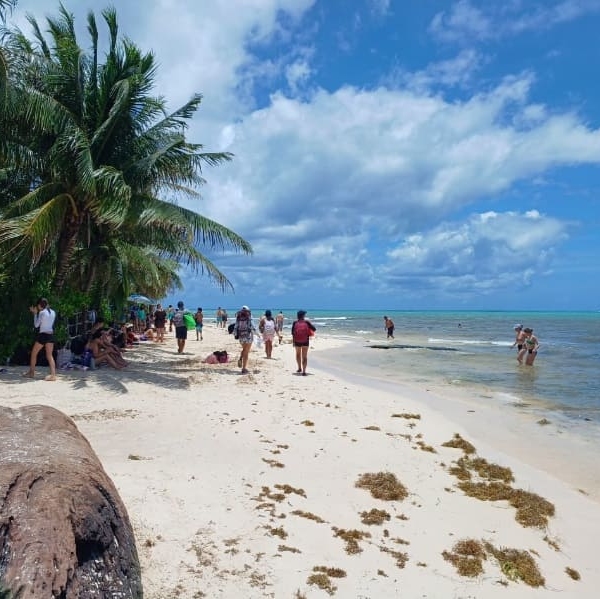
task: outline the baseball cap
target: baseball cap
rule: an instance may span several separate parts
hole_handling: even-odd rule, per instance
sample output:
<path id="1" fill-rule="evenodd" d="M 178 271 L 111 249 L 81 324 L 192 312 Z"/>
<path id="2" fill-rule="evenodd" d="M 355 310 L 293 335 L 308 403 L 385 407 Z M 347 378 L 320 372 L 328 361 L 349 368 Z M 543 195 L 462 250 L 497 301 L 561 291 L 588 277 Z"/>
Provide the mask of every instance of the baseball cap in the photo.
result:
<path id="1" fill-rule="evenodd" d="M 243 305 L 241 309 L 244 310 L 250 311 L 248 310 L 250 310 L 248 306 L 247 305 Z"/>
<path id="2" fill-rule="evenodd" d="M 515 324 L 513 328 L 516 330 L 518 330 L 523 329 L 523 325 L 521 324 Z"/>

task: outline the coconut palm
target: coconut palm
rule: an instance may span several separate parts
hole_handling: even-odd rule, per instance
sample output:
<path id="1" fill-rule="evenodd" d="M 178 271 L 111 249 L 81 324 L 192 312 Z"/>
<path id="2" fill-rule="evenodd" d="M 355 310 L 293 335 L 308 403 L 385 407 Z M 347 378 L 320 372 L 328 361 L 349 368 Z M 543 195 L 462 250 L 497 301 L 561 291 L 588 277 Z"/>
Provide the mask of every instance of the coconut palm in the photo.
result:
<path id="1" fill-rule="evenodd" d="M 183 262 L 207 275 L 222 288 L 232 287 L 223 273 L 198 248 L 252 252 L 251 246 L 231 230 L 174 202 L 180 198 L 199 198 L 198 188 L 204 183 L 201 167 L 218 165 L 233 158 L 229 153 L 211 153 L 185 139 L 185 130 L 203 98 L 198 94 L 176 111 L 168 114 L 164 99 L 151 96 L 156 69 L 153 53 L 143 53 L 132 41 L 119 38 L 116 12 L 111 8 L 101 12 L 109 32 L 108 52 L 103 63 L 98 60 L 99 33 L 93 12 L 87 20 L 92 52 L 86 53 L 77 43 L 73 16 L 61 5 L 58 17 L 47 18 L 49 40 L 45 38 L 36 20 L 29 17 L 35 40 L 29 41 L 20 31 L 10 31 L 5 48 L 9 65 L 8 109 L 12 111 L 9 125 L 5 123 L 7 163 L 16 167 L 26 185 L 0 208 L 0 250 L 14 260 L 26 260 L 31 270 L 44 267 L 50 274 L 55 292 L 74 287 L 82 291 L 96 289 L 116 297 L 126 297 L 134 281 L 136 290 L 159 296 L 178 283 L 177 266 Z M 138 284 L 145 277 L 147 286 Z"/>

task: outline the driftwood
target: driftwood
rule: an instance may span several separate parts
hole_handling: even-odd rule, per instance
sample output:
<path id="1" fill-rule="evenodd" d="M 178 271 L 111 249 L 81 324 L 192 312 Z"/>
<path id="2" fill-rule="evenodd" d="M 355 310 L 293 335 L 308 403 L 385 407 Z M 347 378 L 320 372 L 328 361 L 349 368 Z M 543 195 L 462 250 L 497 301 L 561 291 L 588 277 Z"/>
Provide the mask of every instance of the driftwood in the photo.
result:
<path id="1" fill-rule="evenodd" d="M 7 588 L 14 599 L 139 599 L 143 596 L 139 563 L 133 532 L 126 510 L 115 487 L 89 444 L 70 418 L 53 408 L 45 406 L 29 406 L 16 409 L 0 407 L 0 589 Z"/>

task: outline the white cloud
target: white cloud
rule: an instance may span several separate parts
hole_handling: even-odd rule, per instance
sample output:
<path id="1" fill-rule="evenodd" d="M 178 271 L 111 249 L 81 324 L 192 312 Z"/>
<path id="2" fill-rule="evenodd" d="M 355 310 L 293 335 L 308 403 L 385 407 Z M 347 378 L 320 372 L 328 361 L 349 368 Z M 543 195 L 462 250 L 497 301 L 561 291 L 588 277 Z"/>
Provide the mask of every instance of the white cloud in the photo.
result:
<path id="1" fill-rule="evenodd" d="M 374 227 L 397 234 L 406 233 L 478 199 L 494 196 L 521 179 L 535 177 L 554 165 L 600 162 L 600 132 L 586 128 L 574 114 L 546 114 L 543 105 L 527 103 L 533 79 L 526 75 L 519 78 L 509 78 L 490 92 L 479 94 L 461 103 L 411 92 L 381 88 L 370 91 L 346 87 L 331 93 L 321 90 L 304 102 L 275 93 L 268 107 L 254 113 L 233 127 L 236 136 L 229 149 L 237 155 L 235 162 L 213 173 L 207 197 L 209 210 L 216 214 L 226 190 L 238 189 L 232 196 L 243 199 L 232 216 L 235 227 L 260 226 L 265 221 L 258 211 L 269 206 L 269 220 L 280 225 L 294 220 L 296 207 L 302 206 L 304 217 L 314 221 L 311 233 L 326 234 L 342 219 L 363 227 Z"/>
<path id="2" fill-rule="evenodd" d="M 436 288 L 465 295 L 495 290 L 550 270 L 555 247 L 563 241 L 567 225 L 549 216 L 528 211 L 528 200 L 524 200 L 521 213 L 496 211 L 498 196 L 523 180 L 544 182 L 544 173 L 556 166 L 600 163 L 600 132 L 584 123 L 576 113 L 558 113 L 530 96 L 536 82 L 533 72 L 508 76 L 494 86 L 450 100 L 442 93 L 450 86 L 469 86 L 485 58 L 474 50 L 464 50 L 452 59 L 434 62 L 416 73 L 404 72 L 377 88 L 345 85 L 331 91 L 317 87 L 319 59 L 305 27 L 297 39 L 294 27 L 316 0 L 253 0 L 237 3 L 233 13 L 230 1 L 154 0 L 142 11 L 123 1 L 115 2 L 124 32 L 145 48 L 154 48 L 160 66 L 158 92 L 166 95 L 173 106 L 186 101 L 193 92 L 202 91 L 206 97 L 189 135 L 212 151 L 225 150 L 235 153 L 234 162 L 204 172 L 207 182 L 202 203 L 192 206 L 246 237 L 256 248 L 252 259 L 225 254 L 213 258 L 243 293 L 279 297 L 301 286 L 307 290 L 376 290 L 391 294 L 393 282 L 415 291 Z M 489 14 L 462 0 L 432 20 L 431 30 L 445 39 L 488 38 L 502 31 L 522 3 L 501 4 L 505 8 Z M 598 3 L 581 0 L 578 14 L 574 2 L 553 3 L 554 17 L 546 10 L 546 23 L 575 18 Z M 285 40 L 274 53 L 254 53 L 273 39 Z M 96 7 L 91 0 L 77 3 L 77 17 L 84 24 L 85 7 Z M 23 9 L 47 11 L 45 0 L 31 0 Z M 388 1 L 369 5 L 389 12 Z M 257 101 L 255 89 L 260 82 L 265 96 Z M 480 212 L 460 221 L 465 210 Z"/>
<path id="3" fill-rule="evenodd" d="M 533 210 L 524 213 L 510 212 L 501 213 L 491 212 L 471 215 L 464 223 L 444 222 L 425 232 L 413 234 L 388 252 L 388 261 L 384 267 L 386 281 L 392 281 L 397 278 L 408 279 L 420 278 L 421 282 L 420 288 L 435 288 L 447 293 L 465 290 L 466 281 L 468 291 L 492 292 L 506 286 L 511 281 L 516 289 L 528 283 L 535 272 L 542 272 L 547 268 L 555 247 L 566 239 L 567 224 Z"/>
<path id="4" fill-rule="evenodd" d="M 368 4 L 370 8 L 371 13 L 378 17 L 384 17 L 388 15 L 390 11 L 391 0 L 368 0 Z"/>
<path id="5" fill-rule="evenodd" d="M 493 35 L 493 25 L 490 19 L 480 10 L 476 7 L 468 0 L 460 0 L 452 6 L 450 12 L 443 11 L 435 15 L 430 25 L 430 31 L 437 37 L 445 41 L 457 41 L 463 38 L 474 39 L 484 39 Z"/>
<path id="6" fill-rule="evenodd" d="M 485 10 L 480 9 L 470 0 L 457 0 L 449 10 L 437 13 L 431 21 L 429 30 L 437 39 L 448 42 L 470 43 L 474 40 L 498 39 L 507 36 L 515 35 L 534 30 L 545 30 L 556 26 L 600 11 L 600 0 L 564 0 L 557 2 L 524 3 L 520 2 L 501 2 L 487 5 Z"/>

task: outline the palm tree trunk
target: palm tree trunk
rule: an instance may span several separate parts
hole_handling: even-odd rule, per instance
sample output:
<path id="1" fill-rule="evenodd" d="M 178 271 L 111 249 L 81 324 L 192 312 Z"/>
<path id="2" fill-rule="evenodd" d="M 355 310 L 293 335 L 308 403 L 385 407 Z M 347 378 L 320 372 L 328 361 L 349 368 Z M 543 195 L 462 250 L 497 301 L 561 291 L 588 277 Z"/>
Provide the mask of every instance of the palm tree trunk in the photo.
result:
<path id="1" fill-rule="evenodd" d="M 95 282 L 97 269 L 97 265 L 96 260 L 93 259 L 91 263 L 90 269 L 87 277 L 87 281 L 85 285 L 85 293 L 89 295 L 93 286 Z"/>
<path id="2" fill-rule="evenodd" d="M 52 287 L 55 293 L 59 294 L 63 289 L 71 268 L 72 259 L 76 248 L 79 229 L 79 218 L 73 220 L 71 224 L 66 231 L 64 231 L 59 240 L 56 271 Z"/>

